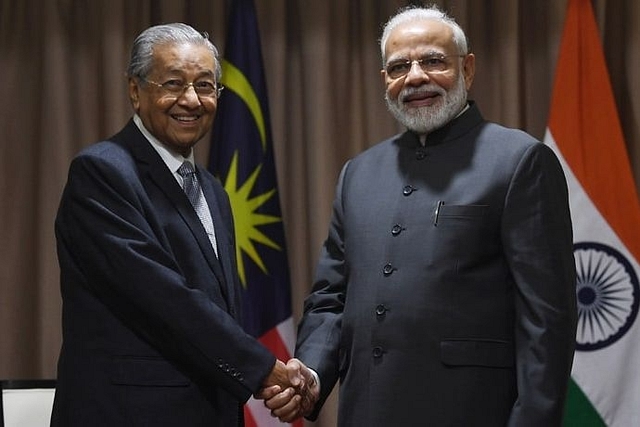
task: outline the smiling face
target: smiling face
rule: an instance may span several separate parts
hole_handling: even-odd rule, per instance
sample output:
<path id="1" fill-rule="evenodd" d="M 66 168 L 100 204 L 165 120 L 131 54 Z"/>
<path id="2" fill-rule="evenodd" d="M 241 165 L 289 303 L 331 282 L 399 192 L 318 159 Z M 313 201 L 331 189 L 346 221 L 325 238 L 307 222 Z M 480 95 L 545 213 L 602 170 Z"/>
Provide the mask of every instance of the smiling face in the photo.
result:
<path id="1" fill-rule="evenodd" d="M 172 94 L 154 84 L 148 82 L 164 83 L 173 79 L 183 85 L 204 80 L 216 83 L 214 75 L 215 59 L 211 51 L 205 45 L 183 44 L 162 44 L 153 48 L 153 67 L 145 78 L 131 77 L 129 81 L 129 94 L 134 109 L 141 119 L 146 129 L 168 148 L 187 157 L 192 147 L 211 129 L 217 106 L 217 96 L 198 96 L 191 85 L 178 95 Z"/>
<path id="2" fill-rule="evenodd" d="M 385 99 L 390 112 L 407 128 L 419 133 L 428 133 L 443 126 L 455 117 L 465 107 L 467 100 L 467 91 L 471 86 L 475 69 L 474 54 L 461 55 L 454 41 L 452 29 L 446 23 L 433 19 L 421 19 L 402 23 L 393 29 L 386 42 L 385 51 L 386 65 L 406 61 L 412 61 L 406 74 L 399 77 L 390 76 L 386 68 L 381 71 L 386 87 Z M 434 57 L 444 63 L 430 71 L 425 60 L 422 65 L 418 61 Z"/>

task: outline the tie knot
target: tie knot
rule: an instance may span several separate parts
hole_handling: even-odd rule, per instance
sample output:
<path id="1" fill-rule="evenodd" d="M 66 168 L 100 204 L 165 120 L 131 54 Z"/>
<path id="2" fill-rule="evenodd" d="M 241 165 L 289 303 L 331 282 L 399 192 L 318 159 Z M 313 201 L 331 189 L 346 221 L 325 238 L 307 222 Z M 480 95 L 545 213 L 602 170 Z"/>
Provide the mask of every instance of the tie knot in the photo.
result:
<path id="1" fill-rule="evenodd" d="M 177 171 L 180 176 L 184 178 L 195 173 L 195 170 L 192 164 L 188 161 L 184 161 Z"/>

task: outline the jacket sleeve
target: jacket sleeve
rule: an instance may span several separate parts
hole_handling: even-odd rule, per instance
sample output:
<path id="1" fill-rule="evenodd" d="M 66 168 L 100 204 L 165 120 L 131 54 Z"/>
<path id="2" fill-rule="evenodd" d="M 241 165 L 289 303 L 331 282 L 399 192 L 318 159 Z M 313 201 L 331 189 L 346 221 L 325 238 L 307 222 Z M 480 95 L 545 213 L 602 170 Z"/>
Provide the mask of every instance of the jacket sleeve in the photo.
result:
<path id="1" fill-rule="evenodd" d="M 316 269 L 314 283 L 311 293 L 305 300 L 303 317 L 299 326 L 295 356 L 318 373 L 321 386 L 320 399 L 314 411 L 308 418 L 312 420 L 316 419 L 322 406 L 334 387 L 339 377 L 339 356 L 342 316 L 347 288 L 348 276 L 345 264 L 344 239 L 342 221 L 343 215 L 342 190 L 349 162 L 343 168 L 339 178 L 329 228 L 328 236 L 322 248 Z"/>
<path id="2" fill-rule="evenodd" d="M 551 150 L 540 142 L 526 150 L 511 181 L 506 198 L 501 232 L 506 256 L 516 284 L 515 300 L 516 314 L 515 335 L 518 396 L 509 421 L 510 426 L 522 426 L 561 425 L 565 400 L 570 376 L 575 345 L 576 311 L 575 268 L 573 253 L 572 231 L 566 181 L 559 162 Z"/>

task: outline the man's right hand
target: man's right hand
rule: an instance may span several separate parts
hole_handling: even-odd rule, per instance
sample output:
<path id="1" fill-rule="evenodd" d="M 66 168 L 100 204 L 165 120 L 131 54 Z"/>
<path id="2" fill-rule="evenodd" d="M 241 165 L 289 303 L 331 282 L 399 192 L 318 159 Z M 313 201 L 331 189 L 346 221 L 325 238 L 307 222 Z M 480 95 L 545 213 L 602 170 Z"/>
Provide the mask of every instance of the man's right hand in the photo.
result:
<path id="1" fill-rule="evenodd" d="M 265 406 L 271 410 L 271 414 L 283 422 L 289 422 L 311 413 L 318 400 L 320 392 L 320 386 L 313 372 L 298 359 L 292 358 L 285 364 L 278 360 L 261 390 L 253 396 L 257 399 L 263 399 Z M 286 381 L 283 377 L 283 368 L 285 372 Z"/>

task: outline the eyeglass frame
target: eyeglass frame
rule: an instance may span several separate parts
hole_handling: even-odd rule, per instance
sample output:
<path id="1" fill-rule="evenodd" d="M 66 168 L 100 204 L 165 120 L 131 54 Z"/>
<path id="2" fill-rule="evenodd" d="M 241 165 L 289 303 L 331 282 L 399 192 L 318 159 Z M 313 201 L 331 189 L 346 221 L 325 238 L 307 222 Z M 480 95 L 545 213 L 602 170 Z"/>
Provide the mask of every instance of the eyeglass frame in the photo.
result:
<path id="1" fill-rule="evenodd" d="M 221 93 L 224 89 L 224 86 L 217 83 L 214 86 L 214 91 L 210 94 L 200 94 L 197 88 L 193 85 L 197 82 L 194 81 L 184 84 L 179 92 L 173 92 L 169 89 L 167 89 L 166 85 L 171 82 L 180 79 L 169 79 L 163 83 L 159 83 L 139 75 L 138 78 L 142 81 L 146 83 L 151 84 L 159 88 L 164 91 L 168 95 L 174 96 L 177 98 L 181 97 L 191 86 L 198 97 L 211 97 L 211 95 L 215 95 L 216 100 L 220 97 Z"/>
<path id="2" fill-rule="evenodd" d="M 388 62 L 384 67 L 385 73 L 392 79 L 396 80 L 407 76 L 413 67 L 414 63 L 418 64 L 423 72 L 429 74 L 439 74 L 449 71 L 448 66 L 441 70 L 429 70 L 424 67 L 425 61 L 437 59 L 443 62 L 445 66 L 449 65 L 444 61 L 448 58 L 464 58 L 469 54 L 455 54 L 447 55 L 439 53 L 430 53 L 419 59 L 402 59 L 402 58 Z M 398 65 L 408 65 L 408 69 L 395 77 L 393 71 L 389 71 L 389 67 Z"/>

